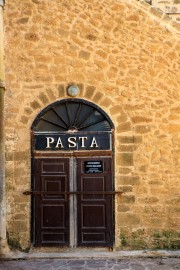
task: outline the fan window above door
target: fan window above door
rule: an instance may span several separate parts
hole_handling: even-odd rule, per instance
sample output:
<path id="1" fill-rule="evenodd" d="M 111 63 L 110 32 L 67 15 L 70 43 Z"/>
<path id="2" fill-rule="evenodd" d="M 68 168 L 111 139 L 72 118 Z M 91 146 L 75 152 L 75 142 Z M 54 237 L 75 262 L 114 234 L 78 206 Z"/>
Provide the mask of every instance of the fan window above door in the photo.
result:
<path id="1" fill-rule="evenodd" d="M 33 131 L 38 132 L 69 132 L 74 131 L 78 132 L 105 131 L 111 131 L 114 127 L 112 122 L 105 112 L 96 105 L 90 102 L 84 100 L 78 99 L 64 99 L 66 100 L 59 101 L 52 104 L 43 110 L 38 116 L 35 120 L 32 126 Z"/>

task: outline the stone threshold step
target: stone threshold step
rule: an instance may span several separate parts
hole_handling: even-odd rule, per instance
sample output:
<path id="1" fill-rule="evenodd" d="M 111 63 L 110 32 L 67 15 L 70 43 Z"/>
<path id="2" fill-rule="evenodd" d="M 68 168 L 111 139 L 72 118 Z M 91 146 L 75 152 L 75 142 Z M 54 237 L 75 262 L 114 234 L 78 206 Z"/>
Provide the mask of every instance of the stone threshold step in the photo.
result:
<path id="1" fill-rule="evenodd" d="M 180 258 L 180 250 L 173 251 L 167 250 L 148 250 L 126 251 L 97 251 L 85 249 L 79 250 L 75 250 L 64 252 L 52 252 L 49 250 L 42 252 L 33 249 L 28 253 L 21 252 L 17 251 L 11 251 L 5 254 L 2 254 L 0 257 L 3 260 L 24 259 L 24 260 L 29 259 L 43 259 L 47 258 L 54 259 L 101 259 L 105 258 L 112 259 L 135 258 L 159 258 L 163 257 Z"/>

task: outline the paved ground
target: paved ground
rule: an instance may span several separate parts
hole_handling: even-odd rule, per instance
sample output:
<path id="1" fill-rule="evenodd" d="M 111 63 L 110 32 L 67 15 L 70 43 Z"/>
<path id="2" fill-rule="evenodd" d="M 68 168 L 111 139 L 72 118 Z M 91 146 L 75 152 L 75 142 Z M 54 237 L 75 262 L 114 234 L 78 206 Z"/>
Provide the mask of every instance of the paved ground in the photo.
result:
<path id="1" fill-rule="evenodd" d="M 127 258 L 125 259 L 84 259 L 86 260 L 81 259 L 77 260 L 73 259 L 36 259 L 5 261 L 0 261 L 0 270 L 86 270 L 84 269 L 90 270 L 94 269 L 99 270 L 122 270 L 120 269 L 127 270 L 180 270 L 180 258 L 154 258 L 156 259 L 150 258 L 133 258 L 129 259 Z"/>

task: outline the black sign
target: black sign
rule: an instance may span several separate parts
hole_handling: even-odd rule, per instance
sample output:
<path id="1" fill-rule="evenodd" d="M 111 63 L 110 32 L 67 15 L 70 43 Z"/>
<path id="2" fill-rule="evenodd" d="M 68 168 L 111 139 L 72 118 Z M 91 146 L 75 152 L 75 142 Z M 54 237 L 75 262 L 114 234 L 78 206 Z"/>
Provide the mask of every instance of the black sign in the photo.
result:
<path id="1" fill-rule="evenodd" d="M 82 133 L 50 133 L 52 134 L 46 133 L 35 133 L 34 136 L 34 150 L 52 151 L 81 150 L 110 150 L 111 148 L 111 134 L 109 133 L 97 132 L 99 133 L 92 133 L 88 134 Z"/>
<path id="2" fill-rule="evenodd" d="M 103 171 L 103 162 L 101 161 L 85 161 L 84 164 L 84 169 L 85 173 L 102 173 Z"/>

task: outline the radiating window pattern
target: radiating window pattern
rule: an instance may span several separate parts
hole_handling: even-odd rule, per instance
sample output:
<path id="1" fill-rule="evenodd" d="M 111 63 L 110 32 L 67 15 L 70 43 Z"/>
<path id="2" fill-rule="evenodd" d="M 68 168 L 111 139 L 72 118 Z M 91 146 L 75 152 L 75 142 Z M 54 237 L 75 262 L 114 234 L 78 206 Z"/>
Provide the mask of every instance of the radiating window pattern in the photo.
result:
<path id="1" fill-rule="evenodd" d="M 67 99 L 62 101 L 57 102 L 48 107 L 40 113 L 34 122 L 32 127 L 34 131 L 44 132 L 53 131 L 57 132 L 78 131 L 109 131 L 114 127 L 111 121 L 103 111 L 97 106 L 89 102 L 83 100 L 77 99 Z"/>

